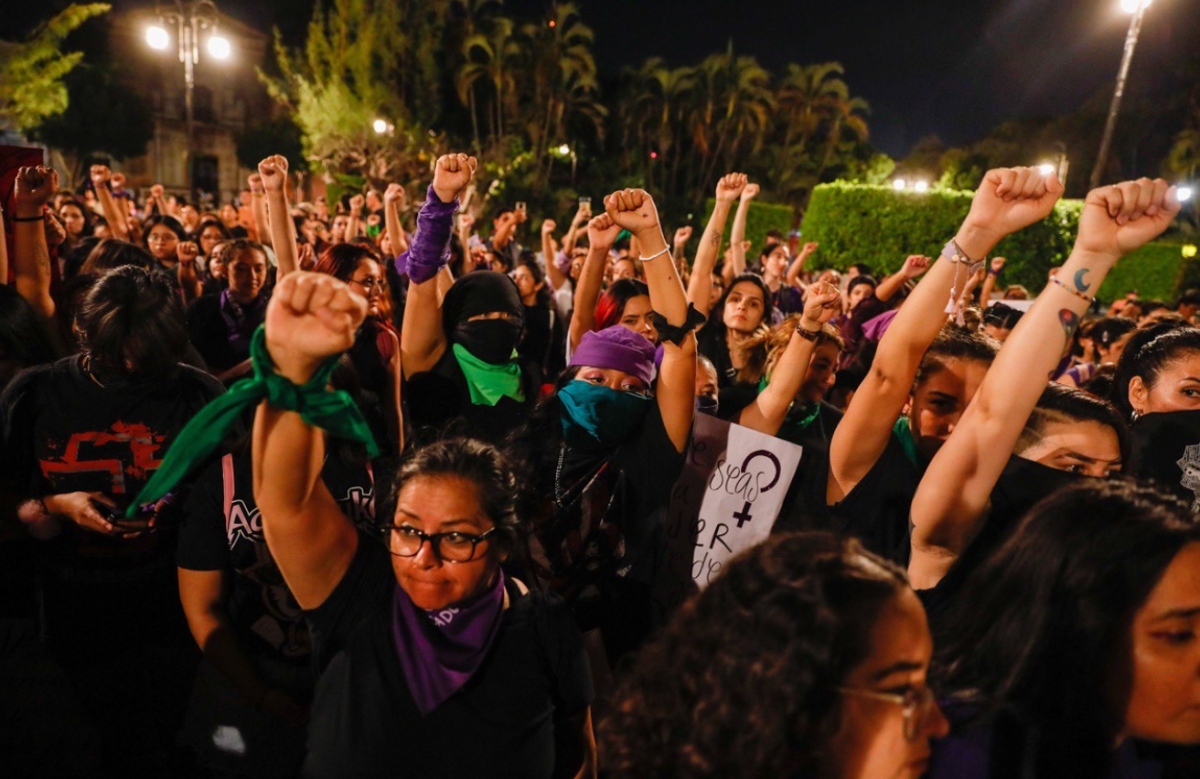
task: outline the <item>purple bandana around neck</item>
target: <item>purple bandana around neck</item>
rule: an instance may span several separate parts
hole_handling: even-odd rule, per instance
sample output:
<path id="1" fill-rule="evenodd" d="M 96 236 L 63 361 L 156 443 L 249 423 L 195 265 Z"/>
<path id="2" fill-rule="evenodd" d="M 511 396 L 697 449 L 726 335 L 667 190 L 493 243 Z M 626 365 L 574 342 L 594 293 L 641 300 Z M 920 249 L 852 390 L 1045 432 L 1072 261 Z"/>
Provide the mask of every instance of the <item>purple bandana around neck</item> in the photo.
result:
<path id="1" fill-rule="evenodd" d="M 260 293 L 250 305 L 241 305 L 230 295 L 230 290 L 227 288 L 220 293 L 220 312 L 227 327 L 229 343 L 240 352 L 248 355 L 251 338 L 258 326 L 265 318 L 265 296 Z"/>
<path id="2" fill-rule="evenodd" d="M 427 716 L 468 682 L 482 664 L 499 629 L 503 612 L 504 592 L 504 574 L 498 570 L 495 585 L 482 594 L 455 607 L 432 611 L 426 611 L 417 607 L 397 583 L 394 597 L 393 636 L 400 664 L 414 701 L 422 716 Z"/>

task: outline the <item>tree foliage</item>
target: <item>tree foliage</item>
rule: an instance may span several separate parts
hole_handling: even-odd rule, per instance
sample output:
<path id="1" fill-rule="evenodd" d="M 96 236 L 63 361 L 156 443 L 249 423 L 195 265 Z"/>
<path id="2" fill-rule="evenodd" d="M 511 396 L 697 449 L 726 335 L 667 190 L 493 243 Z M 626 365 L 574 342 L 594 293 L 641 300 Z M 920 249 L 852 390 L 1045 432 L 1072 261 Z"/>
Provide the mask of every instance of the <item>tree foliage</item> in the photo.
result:
<path id="1" fill-rule="evenodd" d="M 77 165 L 82 165 L 87 157 L 94 154 L 105 154 L 121 160 L 142 155 L 153 136 L 153 121 L 150 106 L 134 92 L 122 87 L 112 69 L 90 65 L 82 65 L 70 73 L 64 81 L 70 99 L 65 111 L 44 121 L 33 133 L 34 137 L 75 158 Z"/>
<path id="2" fill-rule="evenodd" d="M 61 114 L 68 108 L 69 98 L 65 78 L 81 61 L 82 53 L 62 53 L 61 46 L 67 35 L 91 18 L 108 12 L 112 6 L 102 3 L 72 4 L 37 28 L 28 40 L 20 43 L 0 40 L 0 129 L 22 133 L 41 124 L 45 119 Z"/>

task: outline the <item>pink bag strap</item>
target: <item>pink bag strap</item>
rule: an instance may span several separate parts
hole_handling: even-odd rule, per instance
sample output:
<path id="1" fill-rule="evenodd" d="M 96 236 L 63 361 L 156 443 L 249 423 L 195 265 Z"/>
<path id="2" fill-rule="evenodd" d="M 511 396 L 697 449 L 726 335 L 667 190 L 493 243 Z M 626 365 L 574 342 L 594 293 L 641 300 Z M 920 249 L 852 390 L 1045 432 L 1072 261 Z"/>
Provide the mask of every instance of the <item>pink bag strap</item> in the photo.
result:
<path id="1" fill-rule="evenodd" d="M 231 510 L 235 488 L 234 465 L 232 454 L 225 454 L 222 458 L 223 498 L 223 510 L 227 528 L 231 519 Z"/>

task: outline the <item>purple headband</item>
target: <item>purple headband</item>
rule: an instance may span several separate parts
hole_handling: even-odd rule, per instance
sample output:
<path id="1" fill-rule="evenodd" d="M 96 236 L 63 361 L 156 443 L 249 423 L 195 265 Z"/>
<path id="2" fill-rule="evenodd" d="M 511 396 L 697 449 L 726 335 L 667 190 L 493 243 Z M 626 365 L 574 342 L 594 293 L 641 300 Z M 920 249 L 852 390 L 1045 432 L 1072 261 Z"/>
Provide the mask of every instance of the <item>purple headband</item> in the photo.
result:
<path id="1" fill-rule="evenodd" d="M 641 335 L 619 325 L 613 325 L 603 330 L 586 332 L 572 356 L 569 366 L 586 366 L 618 370 L 642 380 L 648 385 L 652 384 L 655 376 L 655 346 Z"/>

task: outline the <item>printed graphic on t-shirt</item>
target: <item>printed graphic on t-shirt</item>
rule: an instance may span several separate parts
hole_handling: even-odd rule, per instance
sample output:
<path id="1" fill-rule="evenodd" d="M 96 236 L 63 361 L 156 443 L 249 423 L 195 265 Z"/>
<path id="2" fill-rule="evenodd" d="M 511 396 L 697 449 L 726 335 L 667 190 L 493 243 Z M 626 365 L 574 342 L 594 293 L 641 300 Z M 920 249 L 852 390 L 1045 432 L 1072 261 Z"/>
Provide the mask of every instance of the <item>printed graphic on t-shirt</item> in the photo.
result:
<path id="1" fill-rule="evenodd" d="M 117 421 L 106 431 L 73 432 L 65 442 L 53 441 L 47 442 L 48 453 L 38 461 L 43 475 L 54 484 L 60 484 L 65 474 L 106 473 L 110 479 L 110 487 L 105 491 L 112 495 L 131 494 L 141 487 L 149 478 L 149 472 L 159 467 L 165 435 L 154 431 L 146 424 Z"/>
<path id="2" fill-rule="evenodd" d="M 1200 444 L 1185 446 L 1183 457 L 1177 463 L 1183 474 L 1180 483 L 1182 487 L 1192 492 L 1194 496 L 1194 501 L 1192 507 L 1192 511 L 1200 511 Z"/>

